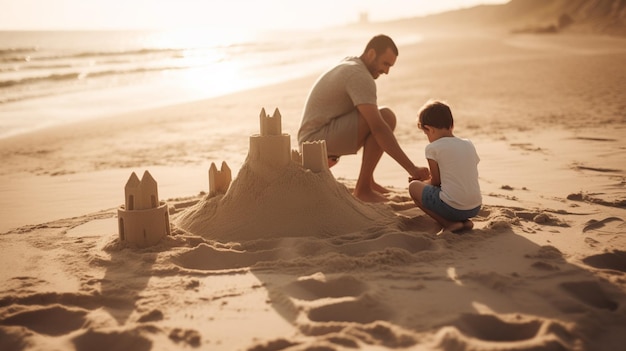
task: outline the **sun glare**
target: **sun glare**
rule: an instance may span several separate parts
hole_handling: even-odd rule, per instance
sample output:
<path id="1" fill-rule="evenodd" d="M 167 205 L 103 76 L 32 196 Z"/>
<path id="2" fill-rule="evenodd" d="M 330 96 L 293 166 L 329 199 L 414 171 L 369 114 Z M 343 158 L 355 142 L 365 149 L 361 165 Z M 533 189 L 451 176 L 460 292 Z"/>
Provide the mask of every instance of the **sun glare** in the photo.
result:
<path id="1" fill-rule="evenodd" d="M 244 28 L 225 29 L 219 30 L 215 28 L 205 27 L 197 27 L 193 28 L 162 29 L 154 32 L 147 40 L 151 47 L 172 48 L 187 48 L 191 47 L 200 48 L 223 46 L 231 45 L 235 43 L 242 43 L 252 41 L 256 39 L 256 34 Z"/>
<path id="2" fill-rule="evenodd" d="M 184 87 L 191 95 L 208 96 L 214 96 L 236 91 L 242 88 L 253 84 L 248 77 L 243 74 L 240 65 L 236 63 L 227 61 L 216 64 L 212 64 L 185 71 L 180 77 L 180 86 Z"/>

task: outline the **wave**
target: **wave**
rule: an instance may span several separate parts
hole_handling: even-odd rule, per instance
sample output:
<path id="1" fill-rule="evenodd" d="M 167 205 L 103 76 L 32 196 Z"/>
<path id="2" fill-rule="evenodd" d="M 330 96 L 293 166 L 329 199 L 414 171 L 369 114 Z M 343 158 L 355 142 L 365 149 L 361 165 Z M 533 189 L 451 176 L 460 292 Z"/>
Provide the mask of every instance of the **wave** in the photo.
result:
<path id="1" fill-rule="evenodd" d="M 35 47 L 26 47 L 22 48 L 10 48 L 0 49 L 0 57 L 9 55 L 22 54 L 27 53 L 36 52 L 39 50 Z"/>
<path id="2" fill-rule="evenodd" d="M 74 67 L 74 65 L 70 64 L 42 64 L 40 65 L 30 65 L 23 67 L 18 68 L 16 67 L 11 66 L 7 67 L 0 67 L 0 73 L 9 72 L 26 71 L 30 70 L 53 69 L 65 69 Z M 107 63 L 109 62 L 104 62 Z"/>
<path id="3" fill-rule="evenodd" d="M 59 73 L 36 77 L 30 77 L 21 79 L 0 81 L 0 88 L 5 88 L 14 87 L 22 85 L 34 84 L 50 82 L 54 82 L 78 80 L 83 80 L 88 78 L 92 78 L 109 76 L 134 74 L 173 70 L 187 69 L 187 66 L 166 66 L 162 67 L 155 67 L 147 68 L 143 67 L 137 68 L 118 70 L 111 70 L 88 72 L 81 72 Z"/>
<path id="4" fill-rule="evenodd" d="M 32 93 L 18 96 L 2 97 L 0 95 L 0 105 L 31 99 L 44 98 L 46 97 L 58 95 L 59 91 L 48 91 L 46 92 Z"/>
<path id="5" fill-rule="evenodd" d="M 28 49 L 8 49 L 0 50 L 0 63 L 24 62 L 43 61 L 89 58 L 94 57 L 131 56 L 138 56 L 161 55 L 172 57 L 179 55 L 190 49 L 143 49 L 116 51 L 88 51 L 75 53 L 48 55 L 37 49 Z"/>

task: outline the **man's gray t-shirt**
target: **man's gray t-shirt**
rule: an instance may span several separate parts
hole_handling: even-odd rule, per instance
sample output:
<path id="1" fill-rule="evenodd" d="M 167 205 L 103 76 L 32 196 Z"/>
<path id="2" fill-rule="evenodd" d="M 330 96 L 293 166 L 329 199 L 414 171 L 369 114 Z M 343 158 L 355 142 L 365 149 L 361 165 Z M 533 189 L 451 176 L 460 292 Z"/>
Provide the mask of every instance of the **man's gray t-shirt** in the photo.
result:
<path id="1" fill-rule="evenodd" d="M 347 57 L 336 66 L 327 71 L 317 80 L 309 94 L 306 102 L 298 135 L 298 141 L 301 145 L 312 134 L 319 130 L 333 119 L 347 114 L 355 110 L 356 106 L 360 104 L 377 104 L 376 87 L 374 79 L 364 63 L 357 57 Z"/>

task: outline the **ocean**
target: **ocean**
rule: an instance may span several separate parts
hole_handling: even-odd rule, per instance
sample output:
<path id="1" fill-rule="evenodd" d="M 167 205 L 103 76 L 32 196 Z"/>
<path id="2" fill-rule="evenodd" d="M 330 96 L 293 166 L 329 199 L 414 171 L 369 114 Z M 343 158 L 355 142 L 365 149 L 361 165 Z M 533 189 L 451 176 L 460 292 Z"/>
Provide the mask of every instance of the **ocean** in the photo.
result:
<path id="1" fill-rule="evenodd" d="M 232 35 L 198 30 L 148 30 L 142 31 L 0 31 L 0 138 L 31 131 L 45 127 L 212 97 L 318 73 L 345 56 L 360 54 L 368 38 L 354 32 L 298 32 L 290 31 Z M 402 40 L 406 43 L 420 39 L 413 37 Z"/>

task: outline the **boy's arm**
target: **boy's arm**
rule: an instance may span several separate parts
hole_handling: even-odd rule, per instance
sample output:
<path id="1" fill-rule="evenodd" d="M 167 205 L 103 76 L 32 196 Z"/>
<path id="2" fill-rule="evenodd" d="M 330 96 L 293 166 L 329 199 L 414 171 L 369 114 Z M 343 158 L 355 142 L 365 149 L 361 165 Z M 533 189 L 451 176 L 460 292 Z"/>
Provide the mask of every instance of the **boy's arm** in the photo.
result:
<path id="1" fill-rule="evenodd" d="M 430 184 L 435 186 L 439 186 L 441 185 L 440 172 L 438 164 L 435 160 L 429 159 L 427 159 L 429 165 L 431 178 L 430 180 Z"/>

